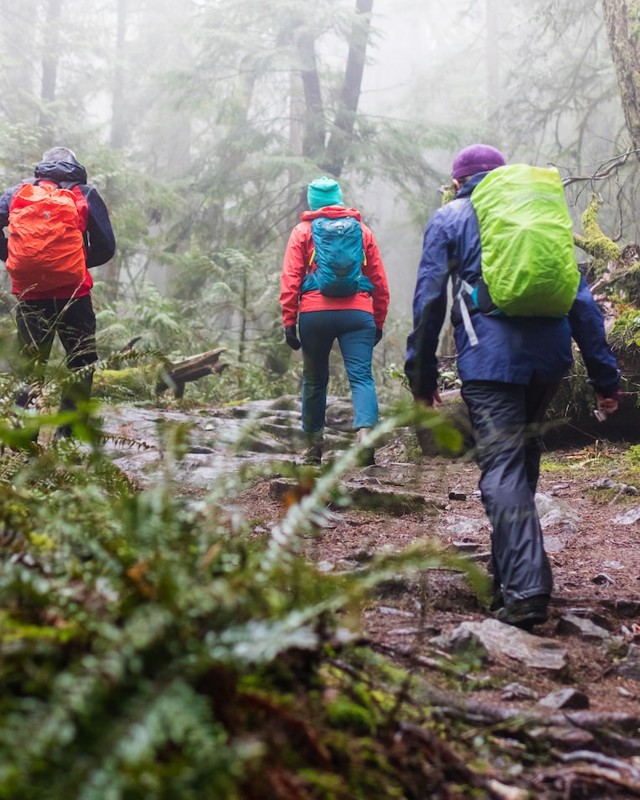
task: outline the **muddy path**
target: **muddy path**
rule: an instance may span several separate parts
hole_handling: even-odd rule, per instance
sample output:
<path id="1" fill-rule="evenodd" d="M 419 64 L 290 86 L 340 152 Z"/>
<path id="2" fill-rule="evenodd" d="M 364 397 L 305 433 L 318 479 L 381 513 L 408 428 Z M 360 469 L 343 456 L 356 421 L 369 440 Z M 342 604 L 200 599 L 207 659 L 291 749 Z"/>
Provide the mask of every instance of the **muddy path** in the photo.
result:
<path id="1" fill-rule="evenodd" d="M 640 454 L 631 445 L 594 440 L 590 445 L 545 453 L 537 499 L 555 582 L 549 621 L 529 635 L 494 621 L 458 570 L 442 566 L 419 576 L 403 576 L 382 586 L 361 611 L 361 629 L 375 649 L 426 676 L 435 689 L 463 691 L 467 706 L 551 719 L 559 713 L 570 727 L 558 733 L 563 749 L 603 748 L 584 720 L 623 720 L 621 730 L 630 724 L 634 732 L 616 734 L 627 743 L 616 755 L 625 758 L 640 755 Z M 419 539 L 435 538 L 445 553 L 463 554 L 486 572 L 489 563 L 490 531 L 477 491 L 478 471 L 472 460 L 421 456 L 412 431 L 396 431 L 378 451 L 376 466 L 350 469 L 340 479 L 351 504 L 331 508 L 313 535 L 305 540 L 305 554 L 323 571 L 357 570 L 380 553 L 399 551 Z M 115 435 L 135 439 L 146 446 L 137 449 L 110 445 L 112 458 L 141 486 L 153 485 L 164 469 L 157 434 L 157 421 L 190 424 L 193 430 L 191 451 L 173 467 L 177 490 L 187 497 L 205 496 L 228 472 L 249 466 L 257 469 L 253 477 L 224 498 L 223 506 L 241 513 L 256 537 L 267 537 L 286 513 L 285 495 L 295 481 L 289 468 L 299 454 L 295 407 L 274 402 L 233 409 L 199 409 L 195 412 L 140 409 L 108 413 L 105 427 Z M 344 420 L 349 410 L 336 401 L 330 445 L 336 456 L 352 443 Z"/>

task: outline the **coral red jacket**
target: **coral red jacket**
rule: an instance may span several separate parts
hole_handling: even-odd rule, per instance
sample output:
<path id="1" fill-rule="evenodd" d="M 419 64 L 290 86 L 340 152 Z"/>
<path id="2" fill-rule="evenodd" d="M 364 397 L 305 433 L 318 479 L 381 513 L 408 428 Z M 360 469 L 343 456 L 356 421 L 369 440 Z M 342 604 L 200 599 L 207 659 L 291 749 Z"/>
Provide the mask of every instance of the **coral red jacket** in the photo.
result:
<path id="1" fill-rule="evenodd" d="M 355 209 L 338 206 L 327 206 L 315 211 L 306 211 L 301 214 L 301 222 L 292 229 L 285 253 L 282 267 L 280 300 L 284 326 L 296 325 L 299 312 L 338 310 L 361 310 L 373 313 L 376 327 L 382 330 L 386 318 L 389 302 L 389 290 L 385 271 L 379 249 L 372 232 L 361 220 L 360 212 Z M 367 292 L 360 292 L 350 297 L 326 297 L 316 290 L 309 291 L 301 294 L 301 285 L 306 274 L 311 271 L 310 260 L 313 247 L 311 221 L 318 217 L 340 218 L 345 216 L 354 217 L 361 223 L 366 261 L 361 271 L 373 284 L 373 296 Z"/>

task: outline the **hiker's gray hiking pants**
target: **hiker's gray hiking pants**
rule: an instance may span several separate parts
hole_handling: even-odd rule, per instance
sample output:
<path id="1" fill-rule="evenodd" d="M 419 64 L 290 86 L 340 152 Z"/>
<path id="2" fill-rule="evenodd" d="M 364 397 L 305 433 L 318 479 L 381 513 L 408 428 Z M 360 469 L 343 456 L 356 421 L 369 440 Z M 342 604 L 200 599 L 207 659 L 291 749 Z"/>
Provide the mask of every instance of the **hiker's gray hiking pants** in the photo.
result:
<path id="1" fill-rule="evenodd" d="M 481 471 L 480 488 L 483 504 L 492 526 L 492 559 L 495 592 L 502 594 L 505 605 L 537 595 L 550 595 L 553 583 L 550 565 L 545 551 L 540 523 L 535 503 L 535 495 L 539 474 L 541 451 L 540 428 L 548 405 L 558 387 L 558 383 L 532 383 L 527 386 L 508 383 L 484 381 L 469 381 L 463 385 L 462 396 L 468 408 L 476 442 L 476 457 Z"/>

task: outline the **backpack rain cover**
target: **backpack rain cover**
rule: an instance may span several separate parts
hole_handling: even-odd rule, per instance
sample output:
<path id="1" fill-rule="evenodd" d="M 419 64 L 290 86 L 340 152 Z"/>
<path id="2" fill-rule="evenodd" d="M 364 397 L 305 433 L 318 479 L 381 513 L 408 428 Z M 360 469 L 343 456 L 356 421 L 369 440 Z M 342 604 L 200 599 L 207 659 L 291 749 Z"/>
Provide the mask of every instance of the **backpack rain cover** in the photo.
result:
<path id="1" fill-rule="evenodd" d="M 573 229 L 561 179 L 557 170 L 530 166 L 525 164 L 503 166 L 489 172 L 472 192 L 471 201 L 478 218 L 482 251 L 482 276 L 494 304 L 503 313 L 509 316 L 528 316 L 561 317 L 568 313 L 576 297 L 580 276 L 574 252 Z"/>
<path id="2" fill-rule="evenodd" d="M 34 184 L 24 182 L 12 199 L 9 212 L 8 256 L 6 266 L 11 278 L 14 292 L 18 294 L 28 291 L 53 291 L 68 287 L 72 293 L 83 283 L 86 274 L 83 232 L 86 226 L 87 203 L 79 189 L 64 189 L 48 181 Z"/>

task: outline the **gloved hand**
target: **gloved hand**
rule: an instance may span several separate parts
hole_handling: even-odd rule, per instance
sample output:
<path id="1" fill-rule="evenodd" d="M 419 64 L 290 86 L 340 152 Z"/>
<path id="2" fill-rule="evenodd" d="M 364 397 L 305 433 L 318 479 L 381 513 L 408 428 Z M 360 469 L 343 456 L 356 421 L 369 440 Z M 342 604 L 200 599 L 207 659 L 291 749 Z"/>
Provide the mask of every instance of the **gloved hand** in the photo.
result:
<path id="1" fill-rule="evenodd" d="M 383 330 L 379 328 L 376 328 L 374 340 L 374 347 L 380 342 L 383 336 Z"/>
<path id="2" fill-rule="evenodd" d="M 285 326 L 285 339 L 287 344 L 291 349 L 295 350 L 299 350 L 302 346 L 300 341 L 297 337 L 296 325 Z"/>
<path id="3" fill-rule="evenodd" d="M 442 400 L 440 395 L 437 389 L 435 389 L 430 392 L 426 392 L 420 395 L 414 395 L 414 401 L 425 405 L 431 407 L 435 407 L 442 404 Z"/>
<path id="4" fill-rule="evenodd" d="M 604 421 L 608 415 L 615 413 L 618 409 L 620 392 L 616 390 L 612 395 L 606 397 L 597 392 L 596 393 L 597 411 L 596 416 L 599 421 Z"/>

